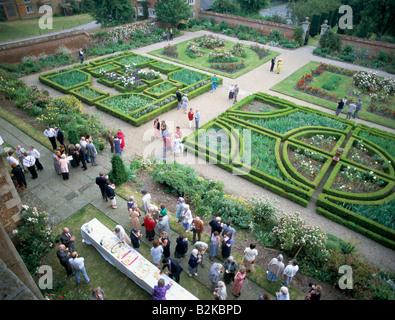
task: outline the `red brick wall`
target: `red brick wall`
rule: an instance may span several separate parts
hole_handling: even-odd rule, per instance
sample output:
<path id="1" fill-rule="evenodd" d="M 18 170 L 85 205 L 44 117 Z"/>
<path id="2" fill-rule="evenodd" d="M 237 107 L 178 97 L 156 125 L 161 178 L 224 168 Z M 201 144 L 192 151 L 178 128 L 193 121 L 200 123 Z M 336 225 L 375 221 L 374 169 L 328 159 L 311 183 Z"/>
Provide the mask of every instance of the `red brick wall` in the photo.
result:
<path id="1" fill-rule="evenodd" d="M 354 49 L 358 51 L 362 49 L 366 51 L 366 56 L 369 58 L 375 57 L 382 51 L 388 53 L 386 54 L 395 53 L 395 43 L 388 43 L 384 42 L 376 41 L 360 38 L 344 35 L 340 35 L 343 48 L 349 43 Z"/>
<path id="2" fill-rule="evenodd" d="M 198 14 L 198 18 L 205 18 L 210 19 L 214 18 L 216 23 L 220 23 L 224 20 L 226 21 L 227 25 L 231 25 L 237 27 L 241 24 L 245 26 L 248 26 L 253 28 L 260 32 L 262 31 L 263 35 L 269 35 L 273 30 L 278 29 L 282 35 L 286 38 L 290 40 L 295 40 L 294 33 L 295 27 L 284 24 L 247 18 L 229 15 L 208 11 L 204 11 L 200 10 Z"/>
<path id="3" fill-rule="evenodd" d="M 77 52 L 84 44 L 88 44 L 89 38 L 89 34 L 85 31 L 74 31 L 72 32 L 25 41 L 0 46 L 0 62 L 7 63 L 19 63 L 24 56 L 36 56 L 41 53 L 50 54 L 54 54 L 59 47 L 60 46 L 64 46 L 73 51 Z"/>

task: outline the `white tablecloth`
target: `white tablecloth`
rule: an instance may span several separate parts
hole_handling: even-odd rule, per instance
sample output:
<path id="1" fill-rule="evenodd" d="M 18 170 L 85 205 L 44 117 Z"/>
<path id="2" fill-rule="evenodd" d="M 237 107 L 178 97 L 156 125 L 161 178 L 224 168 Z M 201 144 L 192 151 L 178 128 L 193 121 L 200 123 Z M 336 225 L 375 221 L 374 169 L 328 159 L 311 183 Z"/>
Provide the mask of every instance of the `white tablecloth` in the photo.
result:
<path id="1" fill-rule="evenodd" d="M 166 294 L 167 300 L 198 300 L 197 298 L 165 274 L 159 275 L 160 270 L 157 267 L 127 244 L 120 245 L 118 238 L 111 231 L 95 218 L 80 227 L 83 240 L 86 244 L 94 246 L 107 262 L 108 262 L 124 274 L 149 293 L 151 294 L 154 287 L 158 282 L 159 278 L 163 278 L 167 285 L 171 280 L 173 284 Z"/>

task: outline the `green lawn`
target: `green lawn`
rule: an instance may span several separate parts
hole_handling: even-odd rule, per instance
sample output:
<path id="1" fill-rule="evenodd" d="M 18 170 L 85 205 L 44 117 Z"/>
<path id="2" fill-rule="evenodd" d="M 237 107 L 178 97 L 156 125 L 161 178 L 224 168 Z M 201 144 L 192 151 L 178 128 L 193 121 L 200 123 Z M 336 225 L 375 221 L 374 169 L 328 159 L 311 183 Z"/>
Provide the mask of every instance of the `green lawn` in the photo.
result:
<path id="1" fill-rule="evenodd" d="M 247 53 L 247 57 L 238 59 L 239 61 L 243 60 L 248 66 L 234 73 L 229 73 L 217 70 L 210 68 L 210 64 L 208 61 L 208 53 L 214 50 L 203 48 L 199 48 L 205 53 L 203 56 L 195 58 L 190 58 L 185 52 L 185 50 L 189 41 L 186 41 L 181 43 L 177 44 L 178 59 L 174 58 L 161 54 L 164 48 L 148 52 L 157 57 L 163 58 L 171 61 L 193 67 L 215 74 L 223 76 L 230 78 L 235 79 L 267 62 L 272 59 L 271 58 L 280 54 L 277 52 L 268 50 L 270 54 L 263 59 L 259 60 L 258 54 L 251 50 L 250 50 L 248 46 L 245 46 L 245 50 Z M 225 47 L 221 47 L 228 50 L 237 42 L 225 41 Z M 168 44 L 166 43 L 163 47 L 164 47 Z"/>
<path id="2" fill-rule="evenodd" d="M 57 299 L 61 296 L 65 299 L 70 300 L 84 300 L 88 298 L 90 292 L 95 286 L 99 286 L 104 290 L 107 300 L 151 300 L 151 295 L 136 284 L 106 261 L 94 247 L 81 242 L 82 238 L 80 230 L 81 226 L 92 219 L 96 218 L 112 231 L 117 224 L 91 205 L 87 205 L 55 228 L 55 233 L 60 234 L 65 226 L 72 230 L 76 238 L 76 250 L 80 257 L 85 257 L 85 264 L 88 275 L 92 280 L 87 286 L 82 279 L 81 283 L 78 286 L 74 277 L 67 278 L 65 270 L 59 263 L 56 254 L 57 247 L 59 243 L 43 258 L 42 264 L 51 266 L 53 271 L 54 289 L 47 292 L 53 294 L 50 298 Z M 180 284 L 185 287 L 193 294 L 201 300 L 212 300 L 212 294 L 207 288 L 194 279 L 187 276 L 186 273 L 181 273 Z M 150 248 L 141 241 L 140 253 L 151 261 Z"/>
<path id="3" fill-rule="evenodd" d="M 335 111 L 337 107 L 337 103 L 296 90 L 294 88 L 303 75 L 307 74 L 311 74 L 311 70 L 315 69 L 319 66 L 319 62 L 310 62 L 276 85 L 269 89 L 310 103 L 312 103 Z M 368 94 L 364 94 L 362 100 L 363 104 L 361 110 L 358 114 L 358 118 L 391 128 L 395 128 L 395 120 L 382 116 L 377 115 L 367 111 L 370 104 L 370 98 Z M 359 91 L 359 89 L 354 86 L 352 78 L 344 76 L 338 75 L 341 79 L 341 80 L 338 86 L 335 90 L 331 91 L 325 89 L 329 94 L 333 94 L 339 97 L 347 96 L 348 98 L 358 99 L 346 93 L 349 91 Z M 329 72 L 324 72 L 323 74 L 313 80 L 311 86 L 319 88 L 322 88 L 323 83 L 326 82 L 333 73 Z M 395 98 L 392 98 L 389 104 L 393 106 Z M 347 113 L 347 108 L 343 108 L 343 113 Z"/>
<path id="4" fill-rule="evenodd" d="M 39 18 L 30 19 L 26 20 L 20 20 L 0 22 L 0 42 L 4 42 L 9 41 L 31 37 L 63 30 L 76 27 L 93 21 L 93 17 L 88 14 L 80 14 L 80 15 L 56 17 L 53 18 L 53 29 L 39 29 Z"/>

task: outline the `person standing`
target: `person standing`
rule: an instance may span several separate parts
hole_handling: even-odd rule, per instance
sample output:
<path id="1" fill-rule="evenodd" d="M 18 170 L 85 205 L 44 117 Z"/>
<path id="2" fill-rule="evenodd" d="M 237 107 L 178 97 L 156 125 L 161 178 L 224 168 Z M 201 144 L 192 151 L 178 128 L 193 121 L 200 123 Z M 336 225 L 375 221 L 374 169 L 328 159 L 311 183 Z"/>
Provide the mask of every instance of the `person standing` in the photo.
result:
<path id="1" fill-rule="evenodd" d="M 155 139 L 159 139 L 161 138 L 160 123 L 159 119 L 157 117 L 154 121 L 154 135 Z"/>
<path id="2" fill-rule="evenodd" d="M 79 144 L 77 144 L 75 145 L 78 155 L 79 162 L 83 163 L 82 164 L 83 171 L 85 171 L 87 170 L 86 159 L 86 152 L 84 148 Z"/>
<path id="3" fill-rule="evenodd" d="M 233 237 L 236 231 L 232 226 L 231 228 L 231 224 L 232 222 L 229 218 L 224 225 L 223 223 L 222 229 L 223 227 L 222 235 L 224 236 L 226 234 L 232 234 L 232 238 Z"/>
<path id="4" fill-rule="evenodd" d="M 114 209 L 118 208 L 117 207 L 115 191 L 115 185 L 110 182 L 110 180 L 107 180 L 106 183 L 105 188 L 107 197 L 111 200 L 111 207 Z"/>
<path id="5" fill-rule="evenodd" d="M 72 267 L 69 261 L 70 257 L 69 258 L 70 254 L 67 249 L 65 245 L 63 245 L 63 244 L 59 246 L 56 253 L 60 263 L 65 269 L 68 277 L 73 275 L 73 272 Z"/>
<path id="6" fill-rule="evenodd" d="M 34 179 L 38 178 L 38 175 L 35 169 L 35 163 L 36 159 L 32 156 L 27 154 L 29 153 L 25 152 L 24 151 L 23 162 L 23 166 L 28 169 L 32 176 L 32 179 Z"/>
<path id="7" fill-rule="evenodd" d="M 199 242 L 201 240 L 201 236 L 204 230 L 204 224 L 200 217 L 196 217 L 192 222 L 192 226 L 193 238 L 192 243 L 195 243 L 196 241 L 196 234 Z"/>
<path id="8" fill-rule="evenodd" d="M 226 300 L 227 298 L 227 290 L 224 282 L 219 280 L 217 286 L 214 291 L 214 295 L 216 295 L 216 300 Z"/>
<path id="9" fill-rule="evenodd" d="M 140 214 L 138 210 L 137 204 L 134 204 L 131 210 L 130 211 L 130 215 L 131 227 L 135 229 L 139 229 L 141 224 L 140 223 L 140 219 L 139 221 Z"/>
<path id="10" fill-rule="evenodd" d="M 182 257 L 183 259 L 188 251 L 188 239 L 183 236 L 185 235 L 181 234 L 180 234 L 178 238 L 176 240 L 176 245 L 174 253 L 174 257 L 177 259 L 178 263 Z"/>
<path id="11" fill-rule="evenodd" d="M 16 154 L 12 151 L 8 151 L 8 155 L 6 159 L 10 166 L 12 166 L 12 163 L 16 163 L 14 164 L 19 165 L 19 161 L 14 157 L 15 155 Z"/>
<path id="12" fill-rule="evenodd" d="M 176 217 L 178 219 L 177 223 L 181 223 L 182 222 L 182 218 L 181 215 L 184 210 L 185 200 L 181 197 L 179 197 L 177 202 Z"/>
<path id="13" fill-rule="evenodd" d="M 148 237 L 149 241 L 153 241 L 155 236 L 155 231 L 154 226 L 155 228 L 155 223 L 150 213 L 148 211 L 143 219 L 144 223 L 144 226 L 146 230 L 146 237 L 147 239 Z"/>
<path id="14" fill-rule="evenodd" d="M 120 145 L 121 149 L 122 152 L 125 146 L 125 141 L 124 134 L 121 129 L 118 129 L 117 135 L 118 137 L 121 141 Z"/>
<path id="15" fill-rule="evenodd" d="M 151 196 L 146 190 L 142 190 L 141 192 L 143 196 L 142 199 L 142 208 L 145 213 L 149 213 L 150 204 Z"/>
<path id="16" fill-rule="evenodd" d="M 20 166 L 23 167 L 23 155 L 26 150 L 19 145 L 18 145 L 15 151 L 15 157 L 18 159 L 19 163 Z"/>
<path id="17" fill-rule="evenodd" d="M 43 133 L 49 140 L 54 150 L 57 149 L 56 138 L 56 133 L 54 129 L 47 126 Z"/>
<path id="18" fill-rule="evenodd" d="M 217 86 L 218 82 L 218 79 L 216 75 L 214 75 L 212 79 L 212 92 L 216 91 Z"/>
<path id="19" fill-rule="evenodd" d="M 234 279 L 234 284 L 232 289 L 232 293 L 235 297 L 239 297 L 241 294 L 242 289 L 245 277 L 246 277 L 246 268 L 245 270 L 244 266 L 241 266 Z"/>
<path id="20" fill-rule="evenodd" d="M 197 249 L 193 249 L 191 252 L 190 257 L 188 263 L 188 269 L 187 273 L 190 277 L 193 276 L 197 276 L 198 266 L 199 262 L 201 261 L 198 255 L 198 251 Z"/>
<path id="21" fill-rule="evenodd" d="M 68 163 L 69 165 L 69 160 L 64 153 L 61 157 L 60 161 L 59 159 L 60 170 L 62 174 L 63 178 L 63 180 L 68 180 L 69 178 L 69 170 Z"/>
<path id="22" fill-rule="evenodd" d="M 12 163 L 11 166 L 12 167 L 11 174 L 13 181 L 14 179 L 16 180 L 18 184 L 18 188 L 22 191 L 21 189 L 23 185 L 26 188 L 28 188 L 23 170 L 18 164 L 14 163 Z"/>
<path id="23" fill-rule="evenodd" d="M 200 114 L 199 110 L 196 110 L 195 117 L 195 127 L 197 131 L 199 128 Z"/>
<path id="24" fill-rule="evenodd" d="M 336 111 L 336 116 L 340 116 L 339 115 L 342 111 L 344 107 L 344 103 L 345 104 L 343 100 L 340 100 L 338 103 L 338 105 Z"/>
<path id="25" fill-rule="evenodd" d="M 53 154 L 53 161 L 55 172 L 59 175 L 61 175 L 62 174 L 60 170 L 60 166 L 59 162 L 61 158 L 61 153 L 57 150 L 55 150 Z"/>
<path id="26" fill-rule="evenodd" d="M 356 106 L 354 102 L 352 102 L 354 101 L 350 102 L 348 106 L 347 111 L 346 119 L 351 119 L 352 116 L 356 109 Z"/>
<path id="27" fill-rule="evenodd" d="M 79 55 L 81 65 L 83 63 L 85 58 L 84 56 L 84 52 L 82 48 L 81 47 L 78 53 Z"/>
<path id="28" fill-rule="evenodd" d="M 220 275 L 222 272 L 222 264 L 218 263 L 213 263 L 213 265 L 211 266 L 208 278 L 211 283 L 211 291 L 214 292 L 217 286 L 220 279 Z"/>
<path id="29" fill-rule="evenodd" d="M 230 284 L 233 281 L 238 270 L 238 265 L 233 256 L 228 256 L 230 257 L 226 259 L 224 263 L 224 271 L 225 269 L 224 277 L 224 281 L 226 284 Z"/>
<path id="30" fill-rule="evenodd" d="M 288 287 L 292 281 L 293 278 L 299 269 L 299 267 L 296 259 L 292 259 L 294 260 L 291 260 L 283 272 L 284 280 L 283 282 L 284 286 Z"/>
<path id="31" fill-rule="evenodd" d="M 321 297 L 322 287 L 318 285 L 315 285 L 311 283 L 309 283 L 309 287 L 311 287 L 311 289 L 307 295 L 306 296 L 304 300 L 317 301 L 319 301 Z"/>
<path id="32" fill-rule="evenodd" d="M 278 258 L 274 258 L 269 262 L 268 266 L 267 277 L 268 281 L 272 282 L 276 282 L 279 280 L 279 276 L 283 273 L 284 269 L 283 257 L 280 253 L 277 257 Z"/>
<path id="33" fill-rule="evenodd" d="M 121 140 L 117 137 L 119 136 L 115 136 L 113 137 L 114 149 L 115 153 L 121 156 L 122 156 L 121 144 Z"/>
<path id="34" fill-rule="evenodd" d="M 228 96 L 230 102 L 233 98 L 233 94 L 235 94 L 233 92 L 234 88 L 233 83 L 230 87 L 229 93 Z"/>
<path id="35" fill-rule="evenodd" d="M 231 254 L 231 249 L 233 244 L 235 244 L 231 233 L 229 234 L 225 234 L 223 237 L 222 245 L 221 250 L 221 254 L 224 259 L 228 258 Z"/>
<path id="36" fill-rule="evenodd" d="M 195 247 L 199 252 L 200 257 L 201 261 L 201 264 L 202 268 L 205 268 L 204 257 L 204 255 L 208 248 L 208 244 L 204 242 L 200 241 L 196 241 L 194 245 Z"/>
<path id="37" fill-rule="evenodd" d="M 171 288 L 172 284 L 172 282 L 171 282 L 167 285 L 165 285 L 165 280 L 162 278 L 158 280 L 158 285 L 154 286 L 154 288 L 152 294 L 152 300 L 167 300 L 166 297 L 166 292 Z"/>
<path id="38" fill-rule="evenodd" d="M 237 101 L 237 96 L 239 92 L 239 88 L 237 84 L 236 84 L 233 90 L 234 105 Z"/>
<path id="39" fill-rule="evenodd" d="M 72 232 L 66 227 L 63 229 L 63 233 L 60 236 L 60 240 L 63 245 L 65 245 L 68 250 L 71 254 L 75 251 L 75 238 Z"/>
<path id="40" fill-rule="evenodd" d="M 104 173 L 100 172 L 99 175 L 100 176 L 96 178 L 96 183 L 99 187 L 101 192 L 102 198 L 108 202 L 108 199 L 106 194 L 106 190 L 105 186 L 106 186 L 107 179 L 104 175 Z"/>
<path id="41" fill-rule="evenodd" d="M 194 113 L 192 108 L 191 107 L 188 113 L 189 127 L 191 130 L 192 126 L 192 125 L 194 117 Z"/>
<path id="42" fill-rule="evenodd" d="M 91 280 L 87 274 L 84 262 L 84 258 L 83 257 L 79 257 L 77 252 L 75 250 L 71 255 L 72 258 L 69 261 L 71 265 L 74 272 L 76 278 L 77 284 L 79 284 L 81 280 L 81 275 L 82 275 L 86 284 L 90 283 Z"/>
<path id="43" fill-rule="evenodd" d="M 182 223 L 186 233 L 189 232 L 190 226 L 191 222 L 192 224 L 193 217 L 192 219 L 192 214 L 189 208 L 189 205 L 186 204 L 184 207 L 184 210 L 181 216 L 183 218 Z"/>
<path id="44" fill-rule="evenodd" d="M 280 290 L 280 292 L 276 292 L 276 300 L 290 300 L 289 292 L 287 287 L 286 286 L 282 286 Z"/>
<path id="45" fill-rule="evenodd" d="M 277 57 L 273 57 L 271 60 L 271 65 L 270 72 L 273 72 L 275 66 L 276 58 Z"/>
<path id="46" fill-rule="evenodd" d="M 211 236 L 210 242 L 209 257 L 209 258 L 212 262 L 217 255 L 218 255 L 219 251 L 219 247 L 220 237 L 218 231 L 214 231 L 214 232 Z"/>
<path id="47" fill-rule="evenodd" d="M 277 74 L 279 74 L 281 70 L 282 65 L 282 61 L 280 58 L 277 63 L 277 71 L 276 69 Z"/>
<path id="48" fill-rule="evenodd" d="M 92 166 L 96 166 L 98 165 L 97 160 L 97 153 L 98 155 L 96 148 L 92 142 L 90 141 L 89 140 L 86 147 L 87 153 L 87 154 L 91 160 L 92 164 Z"/>
<path id="49" fill-rule="evenodd" d="M 140 240 L 142 236 L 142 235 L 138 229 L 134 228 L 132 228 L 130 236 L 132 247 L 133 245 L 134 251 L 135 249 L 138 253 L 139 252 L 140 244 Z"/>
<path id="50" fill-rule="evenodd" d="M 174 278 L 177 284 L 180 280 L 180 275 L 183 270 L 183 269 L 178 263 L 176 260 L 169 258 L 164 258 L 162 261 L 163 265 L 160 273 L 163 274 L 165 268 L 168 268 L 168 273 L 167 271 L 168 276 L 172 279 Z"/>
<path id="51" fill-rule="evenodd" d="M 160 213 L 158 216 L 158 220 L 156 220 L 156 226 L 157 224 L 159 234 L 163 233 L 161 232 L 166 232 L 168 235 L 170 232 L 169 221 L 169 217 L 168 215 L 162 216 L 164 215 Z"/>
<path id="52" fill-rule="evenodd" d="M 171 242 L 167 232 L 163 231 L 160 234 L 159 243 L 162 245 L 163 249 L 163 255 L 165 258 L 169 258 L 170 256 L 170 246 Z"/>
<path id="53" fill-rule="evenodd" d="M 156 264 L 159 269 L 160 267 L 160 263 L 162 256 L 164 250 L 162 246 L 160 245 L 159 240 L 153 240 L 152 245 L 150 252 L 153 259 L 154 264 Z"/>
<path id="54" fill-rule="evenodd" d="M 178 102 L 177 106 L 177 110 L 179 110 L 181 108 L 182 102 L 182 98 L 181 89 L 177 89 L 179 90 L 176 93 L 176 97 Z"/>
<path id="55" fill-rule="evenodd" d="M 169 40 L 172 41 L 173 39 L 173 30 L 171 27 L 169 30 Z"/>
<path id="56" fill-rule="evenodd" d="M 56 134 L 56 138 L 58 141 L 60 145 L 64 145 L 64 135 L 62 131 L 57 127 L 54 128 Z"/>
<path id="57" fill-rule="evenodd" d="M 113 136 L 111 131 L 109 130 L 106 135 L 106 137 L 110 145 L 110 149 L 111 153 L 114 153 L 115 149 L 114 148 L 114 136 Z"/>
<path id="58" fill-rule="evenodd" d="M 211 234 L 212 234 L 216 231 L 219 233 L 217 234 L 221 234 L 221 233 L 223 229 L 223 224 L 220 222 L 222 221 L 221 217 L 217 217 L 213 219 L 209 222 L 209 224 L 211 227 Z"/>
<path id="59" fill-rule="evenodd" d="M 184 94 L 182 98 L 182 104 L 181 106 L 184 111 L 184 115 L 185 114 L 187 113 L 188 103 L 189 105 L 189 100 L 187 96 L 187 94 Z"/>
<path id="60" fill-rule="evenodd" d="M 359 99 L 357 105 L 356 103 L 356 108 L 354 113 L 353 115 L 353 119 L 356 119 L 359 111 L 360 111 L 362 107 L 362 103 L 361 99 Z"/>
<path id="61" fill-rule="evenodd" d="M 250 246 L 245 249 L 244 252 L 243 264 L 246 269 L 246 271 L 248 271 L 252 272 L 254 269 L 255 262 L 257 255 L 258 257 L 258 252 L 255 244 L 250 244 Z"/>

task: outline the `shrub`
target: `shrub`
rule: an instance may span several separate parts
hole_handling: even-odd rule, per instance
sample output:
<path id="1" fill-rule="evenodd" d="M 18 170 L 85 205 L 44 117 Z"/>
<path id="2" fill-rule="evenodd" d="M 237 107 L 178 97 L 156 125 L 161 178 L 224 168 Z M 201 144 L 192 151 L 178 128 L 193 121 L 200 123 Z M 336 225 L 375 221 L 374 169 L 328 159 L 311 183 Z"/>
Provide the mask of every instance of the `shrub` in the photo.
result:
<path id="1" fill-rule="evenodd" d="M 337 88 L 339 84 L 341 79 L 340 77 L 336 75 L 332 75 L 322 86 L 322 88 L 331 91 L 337 89 Z"/>
<path id="2" fill-rule="evenodd" d="M 108 176 L 110 181 L 116 185 L 119 185 L 129 180 L 129 171 L 126 165 L 124 164 L 121 156 L 115 153 L 112 157 L 111 162 L 112 168 L 109 173 Z"/>
<path id="3" fill-rule="evenodd" d="M 55 235 L 48 223 L 47 218 L 47 213 L 43 210 L 35 206 L 31 208 L 24 206 L 21 214 L 23 219 L 23 223 L 16 232 L 16 241 L 17 243 L 16 248 L 29 271 L 32 275 L 36 274 L 37 270 L 41 263 L 40 260 L 50 249 L 54 245 L 55 239 Z"/>

